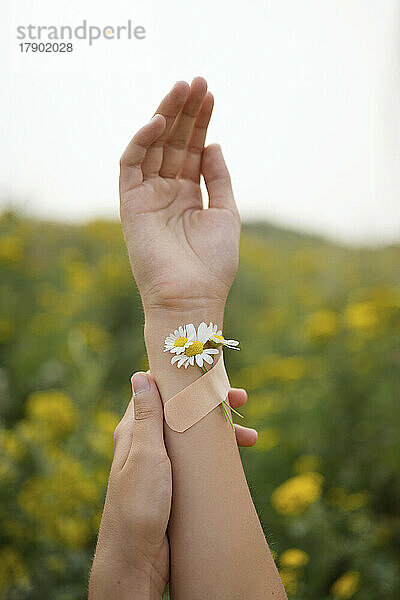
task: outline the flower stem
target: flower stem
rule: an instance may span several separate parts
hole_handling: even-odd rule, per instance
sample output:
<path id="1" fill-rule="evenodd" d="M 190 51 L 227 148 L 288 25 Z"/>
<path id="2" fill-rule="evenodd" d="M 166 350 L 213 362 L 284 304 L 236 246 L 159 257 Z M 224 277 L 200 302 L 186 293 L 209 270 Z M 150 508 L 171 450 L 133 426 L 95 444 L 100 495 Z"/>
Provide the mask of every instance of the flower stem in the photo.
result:
<path id="1" fill-rule="evenodd" d="M 227 403 L 224 400 L 222 403 L 222 407 L 224 414 L 225 418 L 230 424 L 233 430 L 234 431 L 235 431 L 233 422 L 227 410 L 224 405 Z"/>
<path id="2" fill-rule="evenodd" d="M 244 416 L 242 415 L 231 406 L 229 405 L 231 411 L 235 413 L 237 415 L 242 418 L 244 418 Z"/>

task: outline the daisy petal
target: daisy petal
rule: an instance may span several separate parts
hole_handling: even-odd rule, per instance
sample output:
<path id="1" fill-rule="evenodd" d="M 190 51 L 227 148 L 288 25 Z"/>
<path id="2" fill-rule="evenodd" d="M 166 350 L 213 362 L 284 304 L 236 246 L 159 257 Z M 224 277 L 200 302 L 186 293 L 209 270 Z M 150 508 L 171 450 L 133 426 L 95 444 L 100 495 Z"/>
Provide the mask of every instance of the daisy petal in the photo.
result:
<path id="1" fill-rule="evenodd" d="M 205 353 L 203 353 L 203 357 L 204 361 L 208 363 L 208 364 L 212 364 L 213 362 L 213 358 L 209 355 Z"/>
<path id="2" fill-rule="evenodd" d="M 197 365 L 200 367 L 204 366 L 203 365 L 203 359 L 201 354 L 197 354 L 195 357 Z"/>
<path id="3" fill-rule="evenodd" d="M 197 339 L 203 344 L 208 340 L 208 336 L 209 328 L 206 324 L 205 322 L 201 322 L 198 328 Z"/>
<path id="4" fill-rule="evenodd" d="M 186 327 L 186 331 L 187 335 L 185 336 L 189 339 L 187 340 L 194 340 L 196 337 L 196 330 L 193 324 L 187 324 Z"/>

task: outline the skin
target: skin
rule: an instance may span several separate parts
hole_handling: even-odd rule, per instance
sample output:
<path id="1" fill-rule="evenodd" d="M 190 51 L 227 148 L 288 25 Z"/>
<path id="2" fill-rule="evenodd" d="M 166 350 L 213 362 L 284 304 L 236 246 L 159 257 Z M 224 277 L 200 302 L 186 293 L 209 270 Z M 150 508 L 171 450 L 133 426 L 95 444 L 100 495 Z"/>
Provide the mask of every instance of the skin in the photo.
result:
<path id="1" fill-rule="evenodd" d="M 213 106 L 213 98 L 203 77 L 196 77 L 190 86 L 185 82 L 177 82 L 160 104 L 152 120 L 137 132 L 120 159 L 120 208 L 121 220 L 132 269 L 142 300 L 145 316 L 145 340 L 151 371 L 157 378 L 157 384 L 163 403 L 202 375 L 199 369 L 171 370 L 170 357 L 161 351 L 165 336 L 179 324 L 209 322 L 222 326 L 226 300 L 238 267 L 240 227 L 240 219 L 233 195 L 230 177 L 219 144 L 204 145 Z M 174 474 L 174 497 L 168 532 L 171 542 L 171 576 L 172 592 L 176 598 L 199 598 L 211 593 L 218 598 L 246 597 L 284 599 L 286 596 L 267 546 L 246 484 L 232 431 L 217 411 L 213 411 L 183 437 L 165 428 L 165 439 Z M 133 432 L 128 457 L 120 472 L 111 475 L 105 510 L 91 580 L 92 598 L 160 597 L 167 574 L 167 545 L 165 534 L 167 511 L 159 492 L 161 488 L 154 485 L 168 471 L 164 444 L 155 446 L 145 442 L 145 423 L 150 423 L 155 411 L 137 404 L 146 397 L 136 391 Z M 236 552 L 230 522 L 240 529 L 242 556 L 241 572 L 235 568 Z M 200 183 L 202 175 L 208 191 L 207 210 L 204 211 Z M 147 477 L 151 478 L 150 470 L 156 474 L 150 496 L 145 495 Z M 218 552 L 218 528 L 220 524 L 223 539 L 229 539 L 228 545 Z M 249 433 L 238 426 L 236 436 L 249 440 Z M 192 477 L 194 471 L 203 476 L 204 486 L 200 486 Z M 197 537 L 193 544 L 187 539 L 188 525 Z M 212 539 L 215 553 L 209 553 L 207 543 Z M 214 498 L 211 513 L 207 503 L 210 497 Z"/>
<path id="2" fill-rule="evenodd" d="M 121 159 L 120 191 L 121 201 L 121 219 L 132 268 L 147 316 L 160 311 L 190 311 L 206 305 L 222 312 L 238 266 L 240 226 L 240 218 L 233 196 L 229 174 L 219 145 L 213 144 L 204 149 L 205 138 L 213 107 L 213 96 L 207 89 L 206 80 L 197 76 L 189 87 L 186 82 L 177 82 L 159 106 L 153 119 L 138 131 L 126 149 Z M 209 195 L 209 210 L 203 210 L 200 183 L 201 173 L 204 177 Z"/>
<path id="3" fill-rule="evenodd" d="M 172 490 L 171 465 L 164 443 L 162 402 L 155 382 L 149 374 L 139 373 L 132 377 L 133 397 L 114 433 L 114 456 L 110 474 L 105 504 L 100 527 L 97 547 L 89 585 L 89 600 L 96 600 L 104 598 L 132 598 L 134 591 L 141 598 L 161 598 L 169 577 L 169 546 L 167 534 L 167 525 L 170 513 Z M 235 430 L 238 446 L 253 446 L 257 440 L 257 431 L 236 425 Z M 244 389 L 232 388 L 227 395 L 232 408 L 239 408 L 247 402 L 247 393 Z M 135 380 L 143 376 L 148 378 L 150 390 L 134 392 Z"/>

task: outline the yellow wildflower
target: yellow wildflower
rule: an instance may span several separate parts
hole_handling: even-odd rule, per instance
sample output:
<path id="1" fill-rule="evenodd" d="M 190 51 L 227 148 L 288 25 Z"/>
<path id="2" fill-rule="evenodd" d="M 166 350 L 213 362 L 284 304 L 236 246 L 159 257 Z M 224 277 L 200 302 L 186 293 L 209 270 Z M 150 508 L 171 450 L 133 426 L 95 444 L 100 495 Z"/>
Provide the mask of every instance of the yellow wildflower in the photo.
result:
<path id="1" fill-rule="evenodd" d="M 345 319 L 348 326 L 357 329 L 361 329 L 373 327 L 377 321 L 377 316 L 376 307 L 374 303 L 367 301 L 352 304 L 348 306 L 345 311 Z"/>
<path id="2" fill-rule="evenodd" d="M 309 561 L 309 555 L 301 549 L 295 548 L 290 548 L 283 552 L 280 557 L 280 563 L 283 567 L 294 568 L 300 568 L 305 566 Z"/>
<path id="3" fill-rule="evenodd" d="M 356 510 L 363 507 L 368 503 L 369 497 L 369 493 L 366 491 L 361 491 L 349 494 L 343 488 L 339 487 L 333 487 L 327 492 L 326 497 L 328 503 L 334 506 L 336 506 L 346 511 L 351 511 Z"/>
<path id="4" fill-rule="evenodd" d="M 286 481 L 273 491 L 271 498 L 272 503 L 276 511 L 282 514 L 294 516 L 302 514 L 311 504 L 318 500 L 321 494 L 321 489 L 323 478 L 321 474 L 314 472 L 306 472 L 291 478 Z"/>
<path id="5" fill-rule="evenodd" d="M 313 340 L 322 340 L 331 337 L 337 333 L 338 325 L 336 313 L 330 310 L 322 309 L 312 314 L 308 319 L 306 325 L 306 330 L 307 336 Z"/>
<path id="6" fill-rule="evenodd" d="M 349 571 L 344 573 L 340 578 L 336 580 L 332 586 L 331 591 L 333 597 L 345 600 L 351 598 L 355 594 L 359 587 L 361 577 L 359 571 Z"/>
<path id="7" fill-rule="evenodd" d="M 369 497 L 369 493 L 366 491 L 359 491 L 361 492 L 356 492 L 347 496 L 346 503 L 344 509 L 347 510 L 356 510 L 363 507 L 368 503 Z"/>
<path id="8" fill-rule="evenodd" d="M 27 402 L 27 415 L 32 422 L 40 424 L 42 430 L 47 436 L 57 439 L 66 435 L 75 429 L 77 418 L 77 411 L 69 396 L 64 392 L 60 390 L 37 391 L 30 395 Z"/>
<path id="9" fill-rule="evenodd" d="M 0 260 L 4 262 L 13 263 L 19 263 L 23 256 L 23 252 L 22 243 L 20 239 L 16 237 L 12 236 L 5 236 L 0 239 Z"/>

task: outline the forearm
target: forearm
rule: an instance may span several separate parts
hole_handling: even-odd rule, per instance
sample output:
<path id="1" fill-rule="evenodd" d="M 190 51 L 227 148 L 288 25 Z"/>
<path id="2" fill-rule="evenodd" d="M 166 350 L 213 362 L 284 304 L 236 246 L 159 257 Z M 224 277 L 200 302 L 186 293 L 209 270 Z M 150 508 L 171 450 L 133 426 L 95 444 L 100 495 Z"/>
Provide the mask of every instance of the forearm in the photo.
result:
<path id="1" fill-rule="evenodd" d="M 184 433 L 176 433 L 166 426 L 165 441 L 172 464 L 173 478 L 173 502 L 169 530 L 171 553 L 171 592 L 174 600 L 199 600 L 208 595 L 219 600 L 249 597 L 254 600 L 270 598 L 278 600 L 286 597 L 273 560 L 266 543 L 248 488 L 232 428 L 224 419 L 222 410 L 219 406 Z M 222 327 L 224 306 L 206 303 L 182 312 L 171 310 L 146 310 L 145 336 L 151 371 L 156 380 L 164 402 L 202 375 L 199 368 L 178 369 L 170 364 L 171 355 L 162 352 L 163 341 L 167 334 L 181 324 L 192 322 L 197 326 L 201 321 L 216 323 Z M 237 562 L 240 551 L 240 568 Z"/>
<path id="2" fill-rule="evenodd" d="M 112 599 L 119 600 L 162 600 L 162 595 L 153 579 L 152 574 L 148 569 L 139 570 L 131 565 L 113 560 L 113 556 L 111 552 L 105 560 L 95 558 L 90 576 L 88 600 L 108 600 Z"/>

